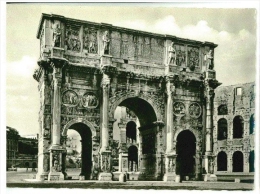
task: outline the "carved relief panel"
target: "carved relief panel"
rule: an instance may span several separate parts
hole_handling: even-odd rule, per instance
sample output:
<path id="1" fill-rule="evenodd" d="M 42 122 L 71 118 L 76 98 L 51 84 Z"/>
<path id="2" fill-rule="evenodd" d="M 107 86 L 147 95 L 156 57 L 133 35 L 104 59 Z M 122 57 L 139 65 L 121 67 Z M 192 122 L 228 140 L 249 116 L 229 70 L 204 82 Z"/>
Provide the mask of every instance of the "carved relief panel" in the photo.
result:
<path id="1" fill-rule="evenodd" d="M 175 102 L 173 105 L 173 113 L 177 116 L 181 116 L 185 115 L 185 108 L 186 110 L 184 103 L 180 102 Z"/>
<path id="2" fill-rule="evenodd" d="M 98 53 L 98 49 L 97 34 L 97 29 L 91 27 L 85 26 L 83 32 L 83 49 L 85 52 L 90 53 L 96 54 Z"/>
<path id="3" fill-rule="evenodd" d="M 176 65 L 179 66 L 186 66 L 186 53 L 185 46 L 183 45 L 175 45 L 176 55 Z"/>
<path id="4" fill-rule="evenodd" d="M 202 111 L 201 106 L 197 103 L 193 103 L 191 104 L 190 105 L 188 111 L 189 111 L 189 115 L 193 118 L 196 118 L 200 117 Z"/>
<path id="5" fill-rule="evenodd" d="M 121 37 L 120 33 L 116 31 L 112 31 L 111 34 L 111 55 L 116 58 L 119 58 L 120 57 L 121 47 Z"/>
<path id="6" fill-rule="evenodd" d="M 80 31 L 80 26 L 73 25 L 69 24 L 66 25 L 65 38 L 65 50 L 73 51 L 78 52 L 80 52 L 81 48 L 81 44 Z"/>
<path id="7" fill-rule="evenodd" d="M 72 107 L 76 106 L 77 105 L 79 101 L 78 96 L 75 92 L 71 90 L 69 90 L 65 91 L 62 95 L 62 102 L 65 106 Z"/>
<path id="8" fill-rule="evenodd" d="M 200 62 L 199 57 L 199 49 L 195 47 L 188 47 L 188 64 L 187 66 L 191 69 L 189 70 L 193 70 L 197 67 L 198 69 L 200 64 L 198 63 Z"/>

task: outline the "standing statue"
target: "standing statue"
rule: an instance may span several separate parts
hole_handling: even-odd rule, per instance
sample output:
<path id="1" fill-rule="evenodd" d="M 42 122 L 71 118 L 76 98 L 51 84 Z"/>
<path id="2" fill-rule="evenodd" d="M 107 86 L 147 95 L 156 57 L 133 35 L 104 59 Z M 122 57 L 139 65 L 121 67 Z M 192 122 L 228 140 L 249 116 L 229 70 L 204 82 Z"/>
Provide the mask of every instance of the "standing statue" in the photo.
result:
<path id="1" fill-rule="evenodd" d="M 204 59 L 206 62 L 207 69 L 213 70 L 214 66 L 213 61 L 214 56 L 213 58 L 213 51 L 212 50 L 208 50 L 210 51 L 206 54 L 205 55 Z"/>
<path id="2" fill-rule="evenodd" d="M 110 39 L 109 38 L 108 31 L 105 31 L 103 37 L 103 46 L 104 54 L 109 54 L 109 45 Z"/>
<path id="3" fill-rule="evenodd" d="M 54 47 L 60 47 L 60 41 L 61 35 L 61 31 L 60 27 L 58 23 L 56 23 L 54 28 L 53 31 L 53 43 Z"/>
<path id="4" fill-rule="evenodd" d="M 173 63 L 175 66 L 176 62 L 176 52 L 174 48 L 174 42 L 172 42 L 170 46 L 168 48 L 168 65 L 171 63 Z"/>

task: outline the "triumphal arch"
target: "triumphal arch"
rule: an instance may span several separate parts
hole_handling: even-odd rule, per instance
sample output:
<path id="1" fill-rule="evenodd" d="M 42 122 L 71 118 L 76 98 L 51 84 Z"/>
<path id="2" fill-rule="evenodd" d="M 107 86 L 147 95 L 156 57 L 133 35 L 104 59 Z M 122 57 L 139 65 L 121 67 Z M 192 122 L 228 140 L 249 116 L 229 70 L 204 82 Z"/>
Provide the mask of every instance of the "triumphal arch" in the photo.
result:
<path id="1" fill-rule="evenodd" d="M 203 42 L 181 38 L 171 35 L 157 34 L 114 26 L 110 24 L 89 22 L 52 14 L 42 14 L 36 38 L 40 39 L 40 57 L 38 61 L 39 66 L 35 71 L 33 77 L 37 80 L 40 97 L 39 128 L 38 179 L 58 180 L 67 179 L 65 162 L 66 154 L 66 140 L 68 128 L 76 130 L 81 136 L 82 151 L 81 155 L 82 165 L 80 178 L 87 180 L 95 177 L 99 180 L 111 180 L 116 176 L 116 172 L 112 172 L 113 163 L 111 145 L 113 141 L 113 125 L 115 121 L 114 114 L 116 107 L 123 106 L 132 111 L 140 121 L 140 126 L 137 130 L 138 136 L 138 158 L 135 162 L 137 168 L 136 176 L 138 180 L 157 180 L 174 181 L 178 175 L 187 176 L 196 180 L 203 179 L 207 180 L 214 179 L 214 161 L 212 136 L 213 126 L 213 107 L 214 89 L 220 85 L 216 78 L 214 67 L 214 49 L 218 46 L 210 42 Z M 119 143 L 119 167 L 118 172 L 126 173 L 125 162 L 127 151 L 126 143 Z"/>

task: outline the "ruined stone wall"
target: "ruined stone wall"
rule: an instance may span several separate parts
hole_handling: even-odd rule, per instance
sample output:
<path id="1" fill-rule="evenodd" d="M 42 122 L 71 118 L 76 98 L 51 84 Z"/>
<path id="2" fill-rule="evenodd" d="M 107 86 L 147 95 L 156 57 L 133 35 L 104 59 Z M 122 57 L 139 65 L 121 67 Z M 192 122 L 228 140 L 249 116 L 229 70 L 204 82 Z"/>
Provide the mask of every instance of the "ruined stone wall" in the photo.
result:
<path id="1" fill-rule="evenodd" d="M 242 152 L 244 161 L 243 166 L 243 172 L 249 172 L 249 160 L 250 152 L 254 151 L 255 147 L 254 138 L 254 125 L 255 103 L 255 83 L 247 83 L 245 84 L 241 84 L 229 86 L 224 86 L 217 88 L 215 92 L 214 109 L 214 114 L 213 118 L 214 126 L 213 136 L 214 142 L 214 152 L 217 157 L 220 152 L 222 151 L 226 153 L 227 157 L 227 172 L 233 172 L 233 163 L 232 159 L 234 152 L 238 151 Z M 234 133 L 237 128 L 233 125 L 235 121 L 235 118 L 240 118 L 242 122 L 241 123 L 243 127 L 243 132 L 242 137 L 238 138 L 234 138 Z M 219 120 L 221 119 L 227 122 L 227 129 L 226 138 L 219 139 L 218 133 L 222 133 L 218 125 L 220 125 Z M 216 156 L 215 164 L 215 171 L 218 171 L 217 158 Z"/>

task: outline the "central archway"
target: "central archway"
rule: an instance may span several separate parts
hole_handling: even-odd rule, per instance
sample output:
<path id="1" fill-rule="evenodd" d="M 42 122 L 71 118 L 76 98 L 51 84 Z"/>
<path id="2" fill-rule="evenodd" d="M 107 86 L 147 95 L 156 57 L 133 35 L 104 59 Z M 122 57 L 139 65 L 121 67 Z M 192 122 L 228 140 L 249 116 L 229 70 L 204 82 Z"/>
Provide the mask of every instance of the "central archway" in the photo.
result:
<path id="1" fill-rule="evenodd" d="M 81 138 L 81 171 L 80 176 L 84 176 L 86 180 L 89 180 L 91 176 L 92 162 L 92 134 L 91 130 L 86 124 L 82 123 L 78 122 L 80 123 L 75 123 L 70 126 L 69 128 L 70 130 L 74 130 L 78 132 Z"/>
<path id="2" fill-rule="evenodd" d="M 195 175 L 195 159 L 194 157 L 196 153 L 196 139 L 194 135 L 191 131 L 187 130 L 183 130 L 185 131 L 180 132 L 177 137 L 177 143 L 176 147 L 177 155 L 177 166 L 176 173 L 181 175 L 180 176 L 183 178 L 184 176 L 188 176 L 192 179 Z"/>
<path id="3" fill-rule="evenodd" d="M 134 158 L 127 158 L 132 162 L 130 166 L 130 170 L 133 170 L 133 166 L 139 166 L 140 174 L 138 180 L 157 180 L 161 179 L 156 176 L 161 173 L 161 169 L 157 169 L 156 160 L 157 160 L 156 151 L 157 148 L 156 143 L 157 127 L 155 123 L 157 120 L 156 110 L 153 104 L 144 99 L 137 97 L 130 97 L 128 98 L 123 98 L 121 102 L 115 102 L 120 107 L 125 107 L 134 113 L 134 114 L 138 119 L 140 125 L 139 130 L 139 136 L 138 134 L 140 144 L 139 149 L 134 151 L 130 149 L 130 153 L 131 157 L 134 156 Z M 137 125 L 130 121 L 126 126 L 127 138 L 131 139 L 131 142 L 126 142 L 131 144 L 135 142 L 136 132 L 135 126 Z M 139 155 L 135 154 L 139 153 Z M 132 165 L 135 163 L 136 165 Z"/>

